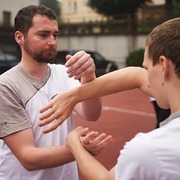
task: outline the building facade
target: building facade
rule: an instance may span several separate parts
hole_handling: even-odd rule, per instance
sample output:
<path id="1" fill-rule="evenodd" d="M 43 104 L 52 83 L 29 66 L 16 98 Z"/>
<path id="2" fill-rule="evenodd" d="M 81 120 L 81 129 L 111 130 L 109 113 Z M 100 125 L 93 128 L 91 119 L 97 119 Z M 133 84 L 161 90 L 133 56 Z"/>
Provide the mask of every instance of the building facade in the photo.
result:
<path id="1" fill-rule="evenodd" d="M 156 5 L 164 5 L 165 4 L 165 0 L 152 0 L 155 6 Z"/>
<path id="2" fill-rule="evenodd" d="M 35 4 L 35 5 L 39 4 L 38 0 L 32 0 L 34 1 L 30 0 L 0 0 L 0 26 L 4 26 L 6 27 L 13 26 L 14 20 L 14 18 L 17 12 L 23 7 L 28 5 Z"/>
<path id="3" fill-rule="evenodd" d="M 0 52 L 3 51 L 7 51 L 12 52 L 16 51 L 17 46 L 16 45 L 14 38 L 14 35 L 11 33 L 13 32 L 12 30 L 14 23 L 14 19 L 18 11 L 22 8 L 29 5 L 38 5 L 40 1 L 36 0 L 0 0 Z"/>
<path id="4" fill-rule="evenodd" d="M 61 17 L 63 22 L 66 23 L 79 23 L 83 22 L 83 23 L 87 22 L 104 21 L 106 20 L 106 17 L 101 15 L 97 13 L 87 5 L 88 1 L 89 0 L 61 0 Z M 164 5 L 165 1 L 166 0 L 152 0 L 152 3 L 148 5 L 153 6 L 160 5 Z"/>
<path id="5" fill-rule="evenodd" d="M 107 19 L 103 16 L 98 14 L 87 5 L 88 1 L 89 0 L 62 0 L 61 3 L 61 17 L 63 22 L 66 23 L 73 23 L 88 22 L 101 21 Z"/>

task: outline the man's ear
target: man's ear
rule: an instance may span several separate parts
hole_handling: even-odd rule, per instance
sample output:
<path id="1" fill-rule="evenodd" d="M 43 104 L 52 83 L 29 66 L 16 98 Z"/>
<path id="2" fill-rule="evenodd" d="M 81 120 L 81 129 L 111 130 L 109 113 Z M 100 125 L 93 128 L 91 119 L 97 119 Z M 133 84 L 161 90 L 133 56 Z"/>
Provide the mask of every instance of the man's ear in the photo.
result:
<path id="1" fill-rule="evenodd" d="M 24 36 L 20 31 L 16 31 L 15 34 L 15 39 L 16 41 L 20 46 L 24 44 Z"/>
<path id="2" fill-rule="evenodd" d="M 168 77 L 171 70 L 171 61 L 164 56 L 160 56 L 159 58 L 159 62 L 161 66 L 162 70 L 161 68 L 162 72 L 162 75 L 164 80 L 166 80 Z"/>

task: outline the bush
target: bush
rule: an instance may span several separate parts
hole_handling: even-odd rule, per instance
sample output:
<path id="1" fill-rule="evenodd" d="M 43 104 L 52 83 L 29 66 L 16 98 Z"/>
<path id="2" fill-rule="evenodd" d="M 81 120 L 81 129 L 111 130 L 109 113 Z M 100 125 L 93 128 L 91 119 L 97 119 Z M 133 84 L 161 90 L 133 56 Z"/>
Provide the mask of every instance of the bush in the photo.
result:
<path id="1" fill-rule="evenodd" d="M 132 52 L 127 56 L 126 61 L 126 66 L 137 66 L 142 67 L 143 60 L 144 56 L 144 49 L 141 48 L 141 49 L 136 50 Z"/>

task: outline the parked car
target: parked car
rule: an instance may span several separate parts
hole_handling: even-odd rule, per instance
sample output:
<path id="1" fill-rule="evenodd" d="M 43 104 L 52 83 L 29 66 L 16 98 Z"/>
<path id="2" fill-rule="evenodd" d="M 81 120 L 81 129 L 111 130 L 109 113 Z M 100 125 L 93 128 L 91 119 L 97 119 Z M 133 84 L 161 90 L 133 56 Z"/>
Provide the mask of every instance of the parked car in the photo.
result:
<path id="1" fill-rule="evenodd" d="M 118 69 L 118 65 L 113 61 L 108 60 L 105 58 L 99 53 L 95 51 L 85 51 L 90 54 L 94 61 L 96 68 L 96 74 L 97 76 L 101 76 L 102 75 L 113 71 Z M 18 58 L 15 54 L 7 52 L 0 51 L 0 74 L 1 74 L 8 70 L 17 64 L 19 63 Z M 66 60 L 66 58 L 65 60 L 66 55 L 70 54 L 71 55 L 75 54 L 78 50 L 69 50 L 71 51 L 66 50 L 64 51 L 58 51 L 55 59 L 55 63 L 58 64 L 65 64 Z"/>
<path id="2" fill-rule="evenodd" d="M 118 69 L 118 65 L 113 61 L 109 60 L 102 56 L 99 52 L 94 51 L 84 50 L 89 54 L 90 54 L 94 61 L 96 68 L 96 74 L 97 76 L 101 76 L 102 75 L 113 71 Z M 61 50 L 63 51 L 58 51 L 55 59 L 55 63 L 58 64 L 65 64 L 66 60 L 66 58 L 65 60 L 66 55 L 70 54 L 71 55 L 75 54 L 78 50 Z"/>
<path id="3" fill-rule="evenodd" d="M 18 64 L 18 59 L 16 55 L 14 54 L 0 51 L 0 74 L 1 74 L 8 70 L 17 64 Z"/>

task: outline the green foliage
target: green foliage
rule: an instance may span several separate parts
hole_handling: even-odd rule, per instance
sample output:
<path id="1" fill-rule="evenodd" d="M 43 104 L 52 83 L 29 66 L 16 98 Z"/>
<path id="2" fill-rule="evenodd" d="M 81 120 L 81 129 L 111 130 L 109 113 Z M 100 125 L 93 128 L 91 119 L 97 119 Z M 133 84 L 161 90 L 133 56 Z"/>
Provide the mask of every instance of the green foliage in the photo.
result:
<path id="1" fill-rule="evenodd" d="M 146 0 L 88 0 L 88 6 L 95 10 L 99 13 L 107 16 L 111 16 L 119 14 L 130 13 L 135 13 L 140 6 L 143 5 Z"/>
<path id="2" fill-rule="evenodd" d="M 130 53 L 126 59 L 126 66 L 135 66 L 142 67 L 143 60 L 144 58 L 144 49 L 141 48 L 141 49 L 136 50 Z"/>
<path id="3" fill-rule="evenodd" d="M 180 15 L 180 0 L 173 0 L 173 16 L 175 17 L 179 17 Z"/>
<path id="4" fill-rule="evenodd" d="M 39 0 L 39 3 L 46 6 L 46 7 L 50 8 L 56 13 L 57 17 L 60 15 L 60 7 L 58 6 L 60 6 L 58 1 L 56 0 Z"/>

